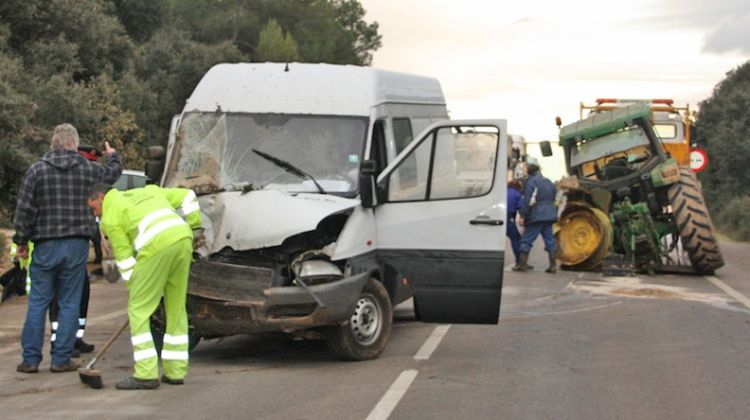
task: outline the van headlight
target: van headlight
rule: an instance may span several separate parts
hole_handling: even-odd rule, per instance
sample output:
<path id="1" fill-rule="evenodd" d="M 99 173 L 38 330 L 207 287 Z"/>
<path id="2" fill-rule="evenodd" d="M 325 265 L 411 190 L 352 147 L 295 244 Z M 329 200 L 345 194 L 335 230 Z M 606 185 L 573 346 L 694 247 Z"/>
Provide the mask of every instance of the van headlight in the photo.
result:
<path id="1" fill-rule="evenodd" d="M 295 273 L 297 278 L 301 279 L 306 285 L 313 285 L 325 283 L 342 279 L 343 275 L 342 271 L 336 265 L 329 261 L 318 259 L 313 259 L 311 260 L 303 261 L 296 267 L 299 267 Z"/>

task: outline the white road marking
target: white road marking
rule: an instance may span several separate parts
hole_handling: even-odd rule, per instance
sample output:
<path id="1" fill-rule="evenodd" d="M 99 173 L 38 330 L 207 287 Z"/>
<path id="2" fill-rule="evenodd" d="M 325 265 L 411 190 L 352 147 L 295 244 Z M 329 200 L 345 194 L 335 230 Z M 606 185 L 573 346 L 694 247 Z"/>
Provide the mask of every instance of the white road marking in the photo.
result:
<path id="1" fill-rule="evenodd" d="M 390 415 L 406 392 L 418 374 L 418 370 L 405 370 L 400 374 L 365 420 L 386 420 Z"/>
<path id="2" fill-rule="evenodd" d="M 368 415 L 367 420 L 383 420 L 387 419 L 405 394 L 416 377 L 419 371 L 413 369 L 402 371 L 401 373 L 386 392 L 378 403 Z M 413 358 L 416 360 L 428 360 L 450 328 L 451 324 L 445 325 L 438 325 L 424 343 Z"/>
<path id="3" fill-rule="evenodd" d="M 415 360 L 428 360 L 443 338 L 446 334 L 451 325 L 449 324 L 447 325 L 440 325 L 436 326 L 431 335 L 427 339 L 422 346 L 418 351 L 414 357 Z"/>
<path id="4" fill-rule="evenodd" d="M 750 309 L 750 299 L 734 289 L 714 276 L 705 276 L 705 278 L 716 286 L 735 299 L 743 304 Z"/>

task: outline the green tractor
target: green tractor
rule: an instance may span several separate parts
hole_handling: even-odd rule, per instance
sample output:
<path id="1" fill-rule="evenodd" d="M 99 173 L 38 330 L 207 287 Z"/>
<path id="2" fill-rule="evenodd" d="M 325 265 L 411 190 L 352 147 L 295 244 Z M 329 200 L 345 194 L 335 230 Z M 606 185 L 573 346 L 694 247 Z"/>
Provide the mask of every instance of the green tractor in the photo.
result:
<path id="1" fill-rule="evenodd" d="M 712 273 L 724 264 L 699 182 L 690 169 L 679 164 L 666 150 L 651 124 L 649 105 L 634 104 L 609 111 L 594 113 L 587 118 L 561 128 L 559 138 L 564 152 L 568 176 L 557 184 L 565 193 L 564 207 L 557 225 L 558 257 L 564 269 L 583 270 L 617 267 L 613 272 L 630 271 L 692 271 L 702 274 Z"/>

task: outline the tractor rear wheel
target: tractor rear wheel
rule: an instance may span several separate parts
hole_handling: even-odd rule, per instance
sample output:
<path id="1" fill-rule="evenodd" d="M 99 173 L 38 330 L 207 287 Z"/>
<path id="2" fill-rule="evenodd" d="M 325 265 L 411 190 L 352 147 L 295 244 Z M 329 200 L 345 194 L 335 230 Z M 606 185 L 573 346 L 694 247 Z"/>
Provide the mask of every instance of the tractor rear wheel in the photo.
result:
<path id="1" fill-rule="evenodd" d="M 681 177 L 679 182 L 670 187 L 668 194 L 679 236 L 693 268 L 700 274 L 711 274 L 717 269 L 723 266 L 724 262 L 720 252 L 718 242 L 714 234 L 714 228 L 706 205 L 704 200 L 701 186 L 695 175 L 689 168 L 681 167 L 680 172 Z"/>
<path id="2" fill-rule="evenodd" d="M 568 202 L 557 224 L 558 229 L 556 233 L 556 237 L 558 246 L 557 257 L 563 269 L 570 270 L 593 270 L 600 266 L 607 255 L 613 241 L 613 231 L 611 223 L 606 213 L 583 202 Z"/>

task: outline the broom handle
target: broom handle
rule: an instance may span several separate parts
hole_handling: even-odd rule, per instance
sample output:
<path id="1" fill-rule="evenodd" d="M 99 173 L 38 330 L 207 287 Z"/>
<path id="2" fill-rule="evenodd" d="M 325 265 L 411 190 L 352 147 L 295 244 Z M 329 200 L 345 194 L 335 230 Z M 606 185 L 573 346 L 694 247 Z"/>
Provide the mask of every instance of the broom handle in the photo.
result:
<path id="1" fill-rule="evenodd" d="M 104 345 L 97 353 L 91 361 L 87 364 L 86 368 L 90 369 L 96 362 L 109 348 L 113 343 L 119 336 L 129 325 L 129 321 L 127 319 L 120 329 L 116 333 L 112 335 Z"/>

